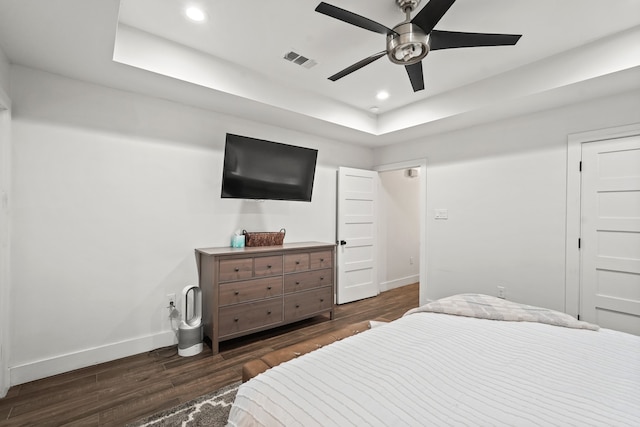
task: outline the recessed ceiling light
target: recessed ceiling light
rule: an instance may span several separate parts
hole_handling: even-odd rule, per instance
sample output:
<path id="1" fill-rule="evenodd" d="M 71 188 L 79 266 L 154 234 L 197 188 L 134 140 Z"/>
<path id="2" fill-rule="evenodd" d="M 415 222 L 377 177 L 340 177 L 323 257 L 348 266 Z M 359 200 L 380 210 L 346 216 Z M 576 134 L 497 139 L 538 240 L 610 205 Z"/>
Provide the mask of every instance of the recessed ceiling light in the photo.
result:
<path id="1" fill-rule="evenodd" d="M 389 93 L 385 91 L 381 91 L 377 93 L 376 98 L 380 100 L 384 100 L 388 98 L 389 98 Z"/>
<path id="2" fill-rule="evenodd" d="M 188 18 L 192 20 L 197 22 L 201 22 L 205 20 L 206 16 L 204 12 L 200 9 L 196 7 L 190 7 L 186 9 L 185 13 Z"/>

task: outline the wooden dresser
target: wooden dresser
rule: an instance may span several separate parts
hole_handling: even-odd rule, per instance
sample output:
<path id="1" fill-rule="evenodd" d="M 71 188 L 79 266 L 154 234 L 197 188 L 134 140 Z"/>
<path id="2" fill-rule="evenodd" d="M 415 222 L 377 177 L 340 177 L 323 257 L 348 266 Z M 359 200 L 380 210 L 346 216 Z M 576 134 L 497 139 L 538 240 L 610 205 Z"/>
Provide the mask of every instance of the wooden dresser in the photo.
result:
<path id="1" fill-rule="evenodd" d="M 219 342 L 326 313 L 332 318 L 334 312 L 335 244 L 313 242 L 289 243 L 278 246 L 234 248 L 229 247 L 196 249 L 196 257 L 203 298 L 203 314 L 204 334 L 211 339 L 213 354 L 218 354 Z"/>

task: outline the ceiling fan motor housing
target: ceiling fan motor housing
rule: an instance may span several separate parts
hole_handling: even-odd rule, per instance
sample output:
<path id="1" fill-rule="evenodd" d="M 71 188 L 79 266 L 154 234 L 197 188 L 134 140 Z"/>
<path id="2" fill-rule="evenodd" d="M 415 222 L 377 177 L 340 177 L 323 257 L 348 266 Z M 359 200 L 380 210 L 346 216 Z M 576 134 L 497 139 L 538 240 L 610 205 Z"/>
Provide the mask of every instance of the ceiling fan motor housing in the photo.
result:
<path id="1" fill-rule="evenodd" d="M 425 34 L 423 30 L 416 25 L 409 22 L 405 22 L 393 28 L 394 32 L 387 35 L 387 54 L 390 60 L 394 63 L 404 65 L 411 65 L 420 61 L 428 54 L 430 49 L 429 42 L 429 35 Z"/>

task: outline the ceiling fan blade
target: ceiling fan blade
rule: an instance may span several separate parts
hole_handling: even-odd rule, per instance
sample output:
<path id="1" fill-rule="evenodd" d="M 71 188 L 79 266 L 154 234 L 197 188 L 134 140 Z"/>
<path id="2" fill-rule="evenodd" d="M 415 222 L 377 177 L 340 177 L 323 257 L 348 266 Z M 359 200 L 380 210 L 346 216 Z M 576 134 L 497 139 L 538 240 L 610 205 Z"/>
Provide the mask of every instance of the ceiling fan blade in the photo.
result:
<path id="1" fill-rule="evenodd" d="M 491 46 L 502 46 L 515 45 L 522 35 L 498 34 L 477 33 L 459 32 L 432 30 L 430 37 L 430 50 L 435 50 L 468 47 Z"/>
<path id="2" fill-rule="evenodd" d="M 366 58 L 352 65 L 330 77 L 328 79 L 332 81 L 335 81 L 346 76 L 351 73 L 363 67 L 380 58 L 385 55 L 386 55 L 387 51 L 382 51 Z"/>
<path id="3" fill-rule="evenodd" d="M 415 92 L 419 91 L 424 89 L 424 83 L 422 62 L 421 61 L 414 64 L 405 66 L 414 91 Z"/>
<path id="4" fill-rule="evenodd" d="M 414 24 L 421 28 L 425 33 L 429 34 L 456 0 L 430 0 L 415 17 L 410 21 Z"/>
<path id="5" fill-rule="evenodd" d="M 381 24 L 364 17 L 324 2 L 322 2 L 316 7 L 315 11 L 367 30 L 383 34 L 387 34 L 394 33 L 394 31 Z"/>

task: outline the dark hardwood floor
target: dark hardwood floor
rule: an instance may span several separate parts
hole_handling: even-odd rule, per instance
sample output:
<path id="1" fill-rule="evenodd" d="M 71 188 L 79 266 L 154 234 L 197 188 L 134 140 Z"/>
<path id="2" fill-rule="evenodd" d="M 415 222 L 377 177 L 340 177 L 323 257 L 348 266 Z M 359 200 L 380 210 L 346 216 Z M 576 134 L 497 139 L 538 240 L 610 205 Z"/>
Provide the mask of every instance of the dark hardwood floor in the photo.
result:
<path id="1" fill-rule="evenodd" d="M 5 398 L 0 399 L 0 426 L 119 426 L 190 400 L 241 379 L 241 368 L 244 363 L 271 351 L 342 327 L 363 320 L 378 318 L 393 320 L 400 317 L 405 311 L 418 305 L 418 285 L 414 284 L 382 293 L 377 297 L 337 306 L 333 321 L 326 316 L 320 316 L 288 326 L 221 343 L 219 354 L 213 356 L 210 348 L 205 345 L 205 351 L 199 355 L 185 358 L 178 356 L 176 346 L 168 347 L 12 387 Z"/>

